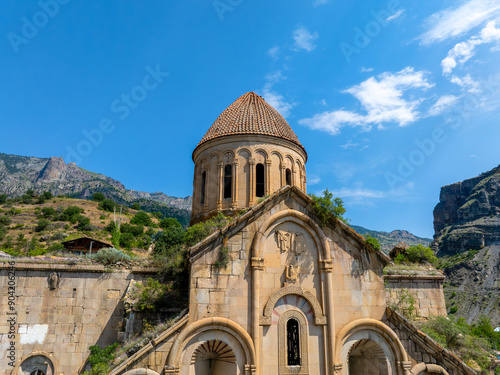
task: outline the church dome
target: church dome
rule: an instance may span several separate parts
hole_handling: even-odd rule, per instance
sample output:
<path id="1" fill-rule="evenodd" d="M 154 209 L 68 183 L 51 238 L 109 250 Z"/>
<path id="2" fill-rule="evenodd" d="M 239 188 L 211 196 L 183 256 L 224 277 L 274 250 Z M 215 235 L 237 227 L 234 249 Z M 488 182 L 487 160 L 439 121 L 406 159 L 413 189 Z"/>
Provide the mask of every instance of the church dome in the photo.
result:
<path id="1" fill-rule="evenodd" d="M 276 110 L 261 97 L 253 92 L 248 92 L 239 98 L 222 112 L 206 133 L 193 152 L 192 157 L 195 164 L 193 183 L 193 196 L 191 224 L 206 220 L 220 212 L 226 215 L 235 215 L 242 210 L 253 206 L 261 199 L 288 185 L 296 187 L 306 193 L 306 171 L 307 153 L 288 123 Z"/>
<path id="2" fill-rule="evenodd" d="M 209 140 L 231 135 L 240 135 L 244 134 L 272 136 L 290 141 L 301 147 L 305 153 L 303 145 L 299 142 L 298 138 L 282 115 L 260 96 L 253 92 L 248 92 L 240 97 L 222 112 L 206 133 L 197 146 L 197 148 Z"/>

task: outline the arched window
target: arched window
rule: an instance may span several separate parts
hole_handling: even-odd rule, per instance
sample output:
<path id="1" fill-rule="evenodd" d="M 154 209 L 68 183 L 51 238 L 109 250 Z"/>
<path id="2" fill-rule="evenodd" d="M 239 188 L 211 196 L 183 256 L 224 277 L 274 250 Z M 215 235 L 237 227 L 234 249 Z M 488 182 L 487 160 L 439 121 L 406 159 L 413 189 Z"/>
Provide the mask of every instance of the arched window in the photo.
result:
<path id="1" fill-rule="evenodd" d="M 264 197 L 265 193 L 264 182 L 264 165 L 260 163 L 256 165 L 256 196 L 259 197 Z"/>
<path id="2" fill-rule="evenodd" d="M 232 166 L 231 164 L 227 164 L 224 169 L 224 198 L 231 198 L 232 196 Z"/>
<path id="3" fill-rule="evenodd" d="M 202 205 L 205 204 L 205 200 L 206 178 L 206 172 L 205 170 L 202 174 L 201 179 L 201 197 L 200 202 Z"/>
<path id="4" fill-rule="evenodd" d="M 301 364 L 300 351 L 299 323 L 296 319 L 292 318 L 287 321 L 286 331 L 287 335 L 287 366 L 300 366 Z"/>
<path id="5" fill-rule="evenodd" d="M 291 171 L 288 167 L 285 172 L 286 181 L 286 185 L 290 186 L 291 184 L 292 186 L 291 179 Z"/>

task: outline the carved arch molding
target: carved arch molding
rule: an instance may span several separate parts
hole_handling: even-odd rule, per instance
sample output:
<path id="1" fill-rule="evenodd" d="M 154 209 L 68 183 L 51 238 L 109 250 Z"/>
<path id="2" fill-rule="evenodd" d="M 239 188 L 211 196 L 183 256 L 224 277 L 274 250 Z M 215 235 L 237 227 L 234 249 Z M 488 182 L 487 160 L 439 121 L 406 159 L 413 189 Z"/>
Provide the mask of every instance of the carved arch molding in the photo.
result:
<path id="1" fill-rule="evenodd" d="M 267 326 L 272 325 L 272 312 L 278 300 L 282 297 L 289 294 L 301 296 L 302 297 L 309 302 L 314 313 L 314 325 L 327 325 L 327 319 L 319 302 L 313 294 L 309 291 L 305 291 L 301 288 L 296 286 L 288 286 L 278 290 L 271 296 L 267 302 L 265 307 L 263 316 L 260 317 L 260 325 Z"/>

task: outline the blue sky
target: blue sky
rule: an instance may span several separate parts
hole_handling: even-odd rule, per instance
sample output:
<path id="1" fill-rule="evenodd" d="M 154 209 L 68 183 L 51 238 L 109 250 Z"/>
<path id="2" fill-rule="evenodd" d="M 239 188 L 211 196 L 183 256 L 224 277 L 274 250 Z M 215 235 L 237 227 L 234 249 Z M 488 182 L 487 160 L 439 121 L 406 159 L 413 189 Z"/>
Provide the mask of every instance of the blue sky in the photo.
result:
<path id="1" fill-rule="evenodd" d="M 60 156 L 88 170 L 103 173 L 124 183 L 127 188 L 184 197 L 192 194 L 192 150 L 219 114 L 239 96 L 251 90 L 260 94 L 284 115 L 308 151 L 307 175 L 309 192 L 319 193 L 328 188 L 344 200 L 351 223 L 378 230 L 406 229 L 420 236 L 433 236 L 432 211 L 439 198 L 440 187 L 484 172 L 500 164 L 498 155 L 500 99 L 500 3 L 491 0 L 445 1 L 352 1 L 324 0 L 112 1 L 43 0 L 5 3 L 0 18 L 0 121 L 1 127 L 0 152 L 41 157 Z"/>

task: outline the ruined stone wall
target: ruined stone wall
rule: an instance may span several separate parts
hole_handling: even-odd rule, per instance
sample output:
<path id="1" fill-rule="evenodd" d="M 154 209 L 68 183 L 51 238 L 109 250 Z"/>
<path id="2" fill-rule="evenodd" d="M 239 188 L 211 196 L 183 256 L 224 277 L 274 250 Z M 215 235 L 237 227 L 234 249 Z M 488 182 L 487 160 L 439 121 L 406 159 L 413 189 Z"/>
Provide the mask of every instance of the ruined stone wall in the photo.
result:
<path id="1" fill-rule="evenodd" d="M 12 342 L 14 342 L 15 352 L 14 362 L 17 367 L 10 366 L 12 360 L 3 355 L 0 359 L 0 369 L 6 373 L 20 374 L 19 365 L 24 359 L 37 352 L 52 361 L 53 374 L 78 374 L 83 367 L 89 353 L 88 348 L 93 345 L 105 346 L 117 341 L 122 322 L 124 309 L 122 299 L 131 280 L 142 280 L 156 273 L 154 269 L 117 270 L 107 273 L 102 266 L 49 264 L 15 264 L 11 270 L 8 263 L 1 263 L 0 268 L 0 353 L 8 352 Z M 9 319 L 15 316 L 15 339 L 8 338 L 10 326 Z M 9 286 L 14 286 L 14 304 L 8 305 Z M 15 276 L 12 283 L 12 271 Z M 11 281 L 9 285 L 9 271 Z"/>
<path id="2" fill-rule="evenodd" d="M 400 309 L 409 309 L 409 299 L 413 298 L 414 313 L 418 316 L 425 318 L 432 316 L 442 315 L 446 316 L 447 313 L 443 290 L 443 286 L 444 276 L 422 275 L 384 275 L 386 290 L 387 305 L 397 307 Z"/>

